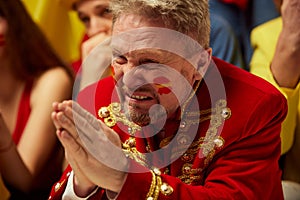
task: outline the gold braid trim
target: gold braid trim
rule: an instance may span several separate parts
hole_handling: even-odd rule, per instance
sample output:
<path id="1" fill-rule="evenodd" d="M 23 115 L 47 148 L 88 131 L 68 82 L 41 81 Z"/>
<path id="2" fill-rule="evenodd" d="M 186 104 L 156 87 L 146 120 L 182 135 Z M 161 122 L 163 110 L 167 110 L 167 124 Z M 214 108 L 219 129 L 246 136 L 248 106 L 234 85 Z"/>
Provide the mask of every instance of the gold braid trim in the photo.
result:
<path id="1" fill-rule="evenodd" d="M 155 173 L 151 170 L 150 171 L 152 175 L 152 180 L 149 191 L 147 194 L 146 198 L 148 199 L 148 198 L 152 197 L 153 192 L 154 193 L 156 185 L 156 177 Z"/>
<path id="2" fill-rule="evenodd" d="M 155 170 L 150 170 L 150 171 L 152 175 L 152 181 L 150 187 L 148 194 L 147 192 L 146 200 L 157 200 L 159 196 L 162 184 L 162 180 L 160 176 L 161 174 L 161 172 L 157 169 L 153 169 Z"/>
<path id="3" fill-rule="evenodd" d="M 150 187 L 148 194 L 147 192 L 146 200 L 157 200 L 159 196 L 160 192 L 161 193 L 166 196 L 168 196 L 172 194 L 174 190 L 173 189 L 171 186 L 166 183 L 162 182 L 161 173 L 161 172 L 159 169 L 155 168 L 152 170 L 150 170 L 150 171 L 152 175 L 152 181 Z"/>
<path id="4" fill-rule="evenodd" d="M 127 158 L 133 159 L 134 160 L 138 163 L 144 166 L 148 167 L 146 156 L 142 153 L 141 153 L 136 149 L 135 144 L 136 146 L 135 139 L 136 138 L 130 137 L 129 139 L 125 141 L 122 145 L 122 149 Z"/>

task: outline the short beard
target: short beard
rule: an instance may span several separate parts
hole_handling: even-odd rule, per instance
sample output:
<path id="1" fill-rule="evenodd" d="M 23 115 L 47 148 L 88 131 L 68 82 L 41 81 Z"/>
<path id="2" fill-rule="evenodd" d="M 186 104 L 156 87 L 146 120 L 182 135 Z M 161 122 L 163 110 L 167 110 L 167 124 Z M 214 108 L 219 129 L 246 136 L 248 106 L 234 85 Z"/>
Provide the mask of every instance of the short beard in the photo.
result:
<path id="1" fill-rule="evenodd" d="M 150 117 L 148 113 L 140 113 L 133 111 L 135 110 L 132 110 L 128 111 L 127 115 L 130 119 L 132 121 L 136 124 L 140 126 L 147 126 L 151 121 Z"/>
<path id="2" fill-rule="evenodd" d="M 135 123 L 140 126 L 146 126 L 150 124 L 160 127 L 164 125 L 159 123 L 165 123 L 166 117 L 167 119 L 167 114 L 165 110 L 165 109 L 162 108 L 162 106 L 155 106 L 155 105 L 151 107 L 151 108 L 147 113 L 143 113 L 137 112 L 134 108 L 134 106 L 130 106 L 133 108 L 127 110 L 126 114 L 129 119 Z"/>

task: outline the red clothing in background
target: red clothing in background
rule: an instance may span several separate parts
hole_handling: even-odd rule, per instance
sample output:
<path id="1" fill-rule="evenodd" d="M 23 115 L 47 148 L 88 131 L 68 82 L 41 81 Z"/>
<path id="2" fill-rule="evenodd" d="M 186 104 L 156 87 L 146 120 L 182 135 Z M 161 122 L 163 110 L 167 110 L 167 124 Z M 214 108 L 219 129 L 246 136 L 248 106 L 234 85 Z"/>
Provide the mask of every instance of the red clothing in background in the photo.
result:
<path id="1" fill-rule="evenodd" d="M 30 115 L 31 110 L 30 103 L 30 98 L 32 86 L 32 85 L 31 81 L 30 83 L 27 83 L 21 97 L 19 105 L 17 120 L 16 124 L 15 129 L 12 135 L 13 141 L 15 142 L 16 146 L 19 142 Z"/>
<path id="2" fill-rule="evenodd" d="M 245 10 L 247 8 L 248 0 L 219 0 L 225 3 L 232 4 L 234 4 L 240 8 L 240 9 Z"/>

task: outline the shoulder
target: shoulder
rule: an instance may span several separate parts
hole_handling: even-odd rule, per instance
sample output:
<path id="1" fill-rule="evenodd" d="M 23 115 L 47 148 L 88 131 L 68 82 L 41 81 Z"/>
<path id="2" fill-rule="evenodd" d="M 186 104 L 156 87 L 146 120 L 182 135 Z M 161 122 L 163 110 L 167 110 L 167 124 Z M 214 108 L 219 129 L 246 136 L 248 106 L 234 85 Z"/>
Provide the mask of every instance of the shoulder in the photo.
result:
<path id="1" fill-rule="evenodd" d="M 222 77 L 226 91 L 230 91 L 233 90 L 241 95 L 248 96 L 263 95 L 268 94 L 272 95 L 277 95 L 281 96 L 281 94 L 278 89 L 273 86 L 272 84 L 265 80 L 245 70 L 239 68 L 231 64 L 217 58 L 212 59 L 215 63 Z M 239 90 L 237 91 L 234 90 Z"/>
<path id="2" fill-rule="evenodd" d="M 214 60 L 221 75 L 228 103 L 237 113 L 243 113 L 244 116 L 253 117 L 257 117 L 258 115 L 267 117 L 275 117 L 275 115 L 281 113 L 283 116 L 287 110 L 287 104 L 286 99 L 279 90 L 270 83 L 263 79 L 242 69 L 236 67 L 219 59 L 214 59 Z"/>
<path id="3" fill-rule="evenodd" d="M 227 104 L 231 111 L 232 115 L 230 119 L 232 119 L 227 121 L 230 127 L 235 127 L 235 129 L 240 131 L 240 135 L 244 131 L 248 133 L 255 133 L 274 123 L 280 124 L 284 120 L 287 113 L 287 101 L 280 91 L 271 84 L 265 80 L 242 69 L 236 67 L 219 59 L 214 59 L 222 79 L 225 91 Z"/>
<path id="4" fill-rule="evenodd" d="M 34 82 L 32 90 L 32 96 L 31 100 L 37 99 L 41 99 L 42 97 L 49 98 L 55 100 L 62 100 L 59 98 L 66 98 L 70 96 L 71 95 L 72 87 L 73 82 L 71 77 L 68 74 L 66 70 L 61 67 L 55 67 L 57 68 L 53 68 L 46 71 L 37 78 Z"/>
<path id="5" fill-rule="evenodd" d="M 68 74 L 66 70 L 61 67 L 58 66 L 58 67 L 53 68 L 46 71 L 37 78 L 36 81 L 37 84 L 51 81 L 55 81 L 59 83 L 64 81 L 71 82 L 71 78 Z"/>

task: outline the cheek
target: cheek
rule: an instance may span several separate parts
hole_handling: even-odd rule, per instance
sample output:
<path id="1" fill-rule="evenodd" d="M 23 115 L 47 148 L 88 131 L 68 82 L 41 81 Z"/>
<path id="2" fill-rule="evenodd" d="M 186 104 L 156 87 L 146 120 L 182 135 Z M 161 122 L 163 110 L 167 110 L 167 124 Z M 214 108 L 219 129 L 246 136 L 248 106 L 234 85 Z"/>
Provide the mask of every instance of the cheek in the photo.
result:
<path id="1" fill-rule="evenodd" d="M 160 105 L 162 105 L 166 110 L 168 114 L 173 114 L 175 112 L 179 105 L 179 103 L 178 99 L 174 93 L 168 93 L 170 94 L 165 94 L 159 95 L 160 97 Z"/>
<path id="2" fill-rule="evenodd" d="M 110 34 L 112 30 L 112 18 L 106 18 L 108 19 L 104 19 L 105 28 L 106 26 L 107 28 L 108 29 L 109 29 Z"/>
<path id="3" fill-rule="evenodd" d="M 183 69 L 181 72 L 182 76 L 186 79 L 186 81 L 192 85 L 194 73 L 194 71 L 191 67 L 190 71 Z"/>
<path id="4" fill-rule="evenodd" d="M 120 80 L 118 79 L 122 78 L 123 74 L 124 74 L 121 66 L 113 65 L 112 69 L 113 73 L 113 78 L 114 76 L 115 80 Z"/>

